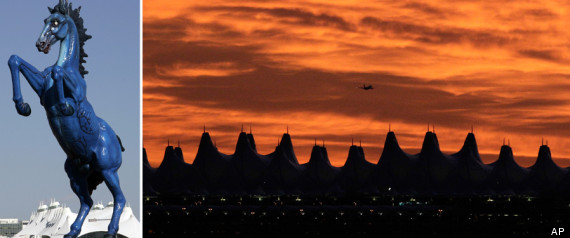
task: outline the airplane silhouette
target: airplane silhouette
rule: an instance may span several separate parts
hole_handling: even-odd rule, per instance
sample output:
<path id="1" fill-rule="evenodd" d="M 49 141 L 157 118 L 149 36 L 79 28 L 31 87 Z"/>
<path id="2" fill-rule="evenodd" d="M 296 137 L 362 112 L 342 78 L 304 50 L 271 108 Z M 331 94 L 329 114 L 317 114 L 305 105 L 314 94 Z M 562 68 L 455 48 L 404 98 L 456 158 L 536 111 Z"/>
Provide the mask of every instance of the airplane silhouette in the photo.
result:
<path id="1" fill-rule="evenodd" d="M 362 87 L 357 87 L 364 90 L 369 90 L 374 89 L 372 85 L 365 86 L 367 85 L 365 84 L 364 83 Z"/>

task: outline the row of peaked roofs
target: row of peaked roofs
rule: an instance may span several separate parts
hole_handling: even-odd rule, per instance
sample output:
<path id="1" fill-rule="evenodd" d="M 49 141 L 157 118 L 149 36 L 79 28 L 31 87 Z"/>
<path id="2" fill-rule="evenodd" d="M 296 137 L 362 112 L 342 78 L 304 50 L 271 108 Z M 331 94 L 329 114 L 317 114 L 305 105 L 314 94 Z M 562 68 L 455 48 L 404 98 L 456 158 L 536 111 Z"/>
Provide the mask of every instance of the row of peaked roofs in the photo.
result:
<path id="1" fill-rule="evenodd" d="M 299 164 L 294 152 L 290 135 L 286 133 L 273 153 L 262 155 L 257 152 L 253 134 L 240 133 L 235 152 L 232 156 L 220 153 L 212 141 L 208 132 L 203 132 L 194 164 L 188 164 L 184 160 L 181 148 L 168 146 L 162 162 L 158 168 L 151 167 L 143 148 L 143 191 L 146 195 L 175 193 L 211 195 L 282 194 L 308 194 L 313 195 L 343 193 L 422 195 L 491 195 L 495 194 L 516 195 L 532 195 L 570 197 L 570 168 L 561 168 L 552 161 L 550 150 L 547 145 L 541 145 L 536 163 L 528 168 L 520 167 L 514 159 L 511 147 L 507 145 L 502 146 L 498 160 L 490 164 L 484 164 L 480 158 L 474 134 L 469 133 L 460 151 L 454 154 L 448 155 L 441 152 L 436 134 L 431 132 L 426 133 L 420 153 L 414 155 L 406 153 L 401 149 L 393 131 L 387 134 L 383 151 L 377 165 L 366 161 L 362 147 L 351 145 L 346 163 L 341 167 L 331 166 L 325 147 L 314 145 L 310 159 L 306 164 Z"/>

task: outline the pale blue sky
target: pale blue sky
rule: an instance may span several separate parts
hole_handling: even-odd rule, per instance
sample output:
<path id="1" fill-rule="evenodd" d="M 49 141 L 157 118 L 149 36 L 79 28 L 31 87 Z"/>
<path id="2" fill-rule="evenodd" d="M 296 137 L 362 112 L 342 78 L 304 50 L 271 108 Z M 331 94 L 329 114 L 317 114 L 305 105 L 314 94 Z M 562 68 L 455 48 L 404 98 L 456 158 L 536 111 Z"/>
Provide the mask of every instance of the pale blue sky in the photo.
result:
<path id="1" fill-rule="evenodd" d="M 47 6 L 53 7 L 58 1 L 32 0 L 20 0 L 18 1 L 3 1 L 0 10 L 0 62 L 4 62 L 0 67 L 0 104 L 0 218 L 10 218 L 29 219 L 30 213 L 36 209 L 40 201 L 49 202 L 50 198 L 56 199 L 77 211 L 79 206 L 78 200 L 69 187 L 69 181 L 64 170 L 65 154 L 59 146 L 49 127 L 44 110 L 37 96 L 22 76 L 21 83 L 24 100 L 30 104 L 33 113 L 28 117 L 23 117 L 17 114 L 12 101 L 12 85 L 9 69 L 6 63 L 10 55 L 17 54 L 40 70 L 56 62 L 60 44 L 54 45 L 50 53 L 46 55 L 37 51 L 35 43 L 44 24 L 43 21 L 49 14 Z M 119 173 L 122 187 L 128 202 L 139 219 L 140 191 L 139 181 L 140 173 L 140 114 L 139 17 L 139 0 L 122 1 L 100 0 L 72 0 L 73 6 L 83 6 L 81 11 L 87 31 L 93 38 L 85 43 L 85 49 L 88 56 L 85 66 L 90 73 L 86 75 L 87 87 L 87 97 L 93 106 L 97 115 L 107 121 L 120 137 L 126 150 L 123 154 L 123 163 Z M 105 204 L 113 199 L 109 191 L 103 183 L 93 193 L 94 202 L 101 201 Z"/>

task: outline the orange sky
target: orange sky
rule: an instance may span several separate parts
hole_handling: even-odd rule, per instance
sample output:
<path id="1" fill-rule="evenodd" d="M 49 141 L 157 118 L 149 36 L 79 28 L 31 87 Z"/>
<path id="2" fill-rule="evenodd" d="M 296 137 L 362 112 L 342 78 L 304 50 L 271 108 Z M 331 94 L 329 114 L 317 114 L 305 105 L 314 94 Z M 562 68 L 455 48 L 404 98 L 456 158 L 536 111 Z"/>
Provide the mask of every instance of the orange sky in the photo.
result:
<path id="1" fill-rule="evenodd" d="M 152 166 L 159 166 L 168 137 L 173 142 L 180 140 L 187 162 L 193 162 L 204 123 L 222 153 L 232 155 L 242 123 L 248 131 L 251 124 L 260 154 L 267 154 L 273 151 L 278 139 L 289 125 L 296 153 L 301 163 L 308 161 L 314 138 L 325 139 L 332 165 L 343 166 L 352 139 L 361 140 L 368 160 L 374 163 L 378 162 L 389 122 L 398 137 L 401 146 L 409 152 L 417 152 L 421 145 L 428 121 L 434 123 L 442 150 L 452 153 L 459 150 L 470 127 L 474 125 L 480 152 L 488 163 L 496 158 L 504 137 L 510 139 L 516 159 L 525 166 L 531 165 L 538 152 L 542 137 L 548 139 L 554 158 L 560 166 L 570 166 L 570 77 L 570 3 L 562 1 L 518 1 L 502 0 L 490 2 L 472 1 L 345 1 L 337 3 L 321 0 L 297 1 L 149 1 L 143 3 L 143 47 L 144 55 L 143 106 L 143 125 L 144 143 Z M 364 83 L 374 85 L 374 90 L 364 91 L 356 88 Z"/>

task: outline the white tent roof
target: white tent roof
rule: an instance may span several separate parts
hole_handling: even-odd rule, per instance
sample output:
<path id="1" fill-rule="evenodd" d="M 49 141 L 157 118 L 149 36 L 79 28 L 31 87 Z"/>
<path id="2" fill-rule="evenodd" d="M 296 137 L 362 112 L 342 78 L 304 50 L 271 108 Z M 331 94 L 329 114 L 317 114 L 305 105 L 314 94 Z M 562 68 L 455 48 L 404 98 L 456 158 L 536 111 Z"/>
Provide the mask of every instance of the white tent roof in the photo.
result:
<path id="1" fill-rule="evenodd" d="M 69 228 L 78 214 L 72 212 L 70 208 L 62 206 L 54 200 L 49 207 L 41 203 L 37 211 L 32 213 L 29 224 L 22 229 L 14 238 L 39 238 L 43 236 L 47 236 L 53 238 L 62 238 L 65 234 L 69 232 Z M 106 232 L 111 218 L 114 203 L 110 202 L 106 207 L 101 204 L 94 205 L 85 220 L 80 237 L 86 234 L 97 232 Z M 118 235 L 119 234 L 129 238 L 142 238 L 142 232 L 140 223 L 134 215 L 130 207 L 126 205 L 120 218 Z"/>

